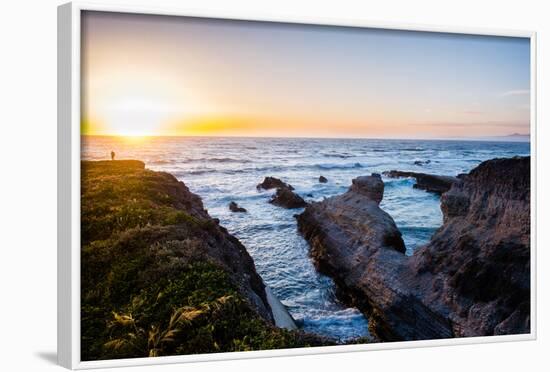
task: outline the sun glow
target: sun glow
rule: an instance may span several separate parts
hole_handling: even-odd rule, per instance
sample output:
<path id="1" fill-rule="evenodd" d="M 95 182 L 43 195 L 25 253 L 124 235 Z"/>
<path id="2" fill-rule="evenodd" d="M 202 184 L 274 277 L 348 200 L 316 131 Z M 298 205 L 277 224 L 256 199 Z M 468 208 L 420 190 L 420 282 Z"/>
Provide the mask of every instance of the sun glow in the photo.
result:
<path id="1" fill-rule="evenodd" d="M 86 87 L 84 101 L 84 115 L 83 126 L 84 133 L 130 137 L 137 137 L 162 135 L 164 126 L 168 123 L 178 120 L 185 120 L 197 107 L 194 100 L 190 98 L 184 85 L 176 84 L 171 78 L 160 75 L 149 76 L 142 74 L 135 74 L 127 71 L 123 74 L 114 75 L 107 74 L 101 78 L 91 79 Z M 86 97 L 94 97 L 94 100 L 86 99 Z"/>
<path id="2" fill-rule="evenodd" d="M 178 114 L 175 108 L 154 99 L 150 98 L 129 95 L 121 98 L 106 108 L 104 114 L 106 124 L 109 130 L 114 134 L 122 136 L 149 136 L 157 133 L 161 125 L 173 116 Z"/>

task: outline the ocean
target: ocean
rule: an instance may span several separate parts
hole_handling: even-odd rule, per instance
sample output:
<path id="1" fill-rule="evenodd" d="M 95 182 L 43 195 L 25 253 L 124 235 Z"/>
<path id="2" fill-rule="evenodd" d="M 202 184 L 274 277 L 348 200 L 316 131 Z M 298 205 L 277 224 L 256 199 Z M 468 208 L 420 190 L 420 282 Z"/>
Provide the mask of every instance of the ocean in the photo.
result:
<path id="1" fill-rule="evenodd" d="M 294 215 L 301 213 L 301 209 L 288 210 L 267 203 L 274 191 L 258 191 L 255 186 L 267 176 L 275 176 L 294 186 L 296 192 L 307 201 L 316 201 L 345 192 L 355 177 L 392 170 L 414 171 L 444 175 L 455 175 L 468 172 L 484 160 L 500 157 L 525 156 L 530 154 L 530 144 L 526 142 L 504 142 L 437 140 L 324 139 L 279 138 L 189 137 L 155 137 L 134 139 L 83 136 L 82 141 L 82 159 L 93 160 L 110 159 L 110 152 L 115 151 L 117 159 L 138 159 L 144 161 L 149 169 L 169 172 L 187 185 L 191 191 L 201 196 L 210 215 L 215 218 L 244 244 L 254 260 L 258 272 L 285 306 L 302 329 L 336 339 L 342 342 L 368 335 L 368 322 L 360 312 L 339 302 L 335 295 L 335 286 L 331 279 L 317 273 L 308 255 L 308 244 L 298 232 Z M 412 187 L 414 179 L 391 179 L 384 177 L 385 191 L 381 207 L 392 216 L 403 235 L 408 255 L 427 242 L 443 221 L 438 196 Z M 232 200 L 247 209 L 248 213 L 231 213 L 227 207 Z M 317 180 L 321 174 L 329 180 L 322 184 Z"/>

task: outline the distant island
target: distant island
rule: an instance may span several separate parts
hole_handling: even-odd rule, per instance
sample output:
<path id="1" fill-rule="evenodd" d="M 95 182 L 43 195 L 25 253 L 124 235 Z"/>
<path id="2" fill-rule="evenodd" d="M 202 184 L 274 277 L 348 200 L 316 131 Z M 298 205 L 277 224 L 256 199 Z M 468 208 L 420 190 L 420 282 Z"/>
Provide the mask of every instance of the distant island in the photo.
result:
<path id="1" fill-rule="evenodd" d="M 487 136 L 465 137 L 455 137 L 449 138 L 450 140 L 479 141 L 485 141 L 508 142 L 530 142 L 531 138 L 531 134 L 511 133 L 511 134 L 499 136 Z"/>
<path id="2" fill-rule="evenodd" d="M 506 137 L 508 140 L 517 141 L 523 141 L 527 142 L 530 141 L 530 134 L 523 134 L 517 133 L 513 133 L 511 134 L 506 136 Z"/>

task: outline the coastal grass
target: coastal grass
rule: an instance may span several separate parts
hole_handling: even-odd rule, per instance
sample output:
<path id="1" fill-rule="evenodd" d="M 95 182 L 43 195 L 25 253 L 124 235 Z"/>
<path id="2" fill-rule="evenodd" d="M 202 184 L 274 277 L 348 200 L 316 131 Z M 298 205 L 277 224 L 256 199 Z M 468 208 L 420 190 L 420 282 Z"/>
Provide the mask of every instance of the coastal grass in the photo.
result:
<path id="1" fill-rule="evenodd" d="M 81 282 L 81 360 L 90 360 L 269 349 L 313 346 L 331 343 L 298 331 L 289 331 L 275 327 L 260 316 L 250 305 L 225 267 L 209 257 L 204 235 L 213 227 L 213 221 L 186 207 L 179 194 L 181 187 L 176 179 L 169 174 L 147 170 L 140 161 L 82 161 L 81 199 L 82 221 Z"/>

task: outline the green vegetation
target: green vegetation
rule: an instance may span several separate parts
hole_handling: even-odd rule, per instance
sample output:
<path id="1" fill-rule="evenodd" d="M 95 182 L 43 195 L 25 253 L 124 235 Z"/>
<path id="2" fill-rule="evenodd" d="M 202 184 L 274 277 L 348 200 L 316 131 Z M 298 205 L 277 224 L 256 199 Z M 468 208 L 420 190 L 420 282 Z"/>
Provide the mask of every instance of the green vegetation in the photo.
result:
<path id="1" fill-rule="evenodd" d="M 326 341 L 300 332 L 283 330 L 273 326 L 254 311 L 228 271 L 221 263 L 209 255 L 208 236 L 214 224 L 203 212 L 196 210 L 198 198 L 187 192 L 185 187 L 169 174 L 147 170 L 137 161 L 108 161 L 104 162 L 82 162 L 82 306 L 81 310 L 82 360 L 89 360 L 235 351 L 312 346 L 326 343 Z"/>

